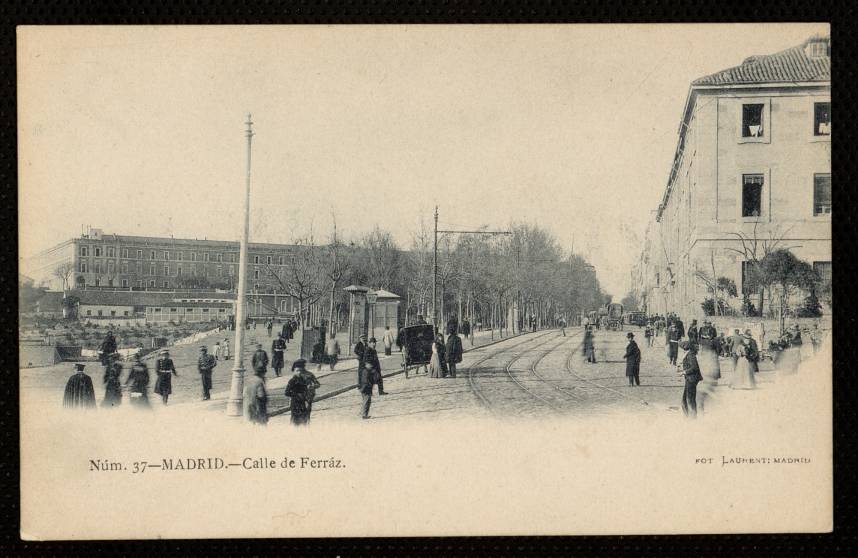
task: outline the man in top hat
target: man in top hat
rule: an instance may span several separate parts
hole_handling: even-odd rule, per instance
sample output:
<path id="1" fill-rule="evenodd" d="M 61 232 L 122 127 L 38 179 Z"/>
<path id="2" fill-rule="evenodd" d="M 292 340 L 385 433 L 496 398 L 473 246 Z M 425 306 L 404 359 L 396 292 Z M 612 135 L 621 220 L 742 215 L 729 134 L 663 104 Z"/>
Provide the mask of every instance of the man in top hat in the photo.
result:
<path id="1" fill-rule="evenodd" d="M 157 377 L 154 392 L 161 395 L 163 403 L 167 404 L 169 396 L 171 393 L 171 374 L 178 376 L 173 361 L 170 357 L 169 351 L 165 349 L 160 352 L 160 357 L 156 362 L 156 371 Z"/>
<path id="2" fill-rule="evenodd" d="M 445 352 L 446 363 L 450 377 L 455 378 L 457 370 L 457 364 L 462 362 L 463 347 L 461 340 L 455 328 L 450 330 L 446 343 Z"/>
<path id="3" fill-rule="evenodd" d="M 210 400 L 210 391 L 212 387 L 212 375 L 213 369 L 217 364 L 216 358 L 212 355 L 208 354 L 206 346 L 200 346 L 200 355 L 198 359 L 198 370 L 201 376 L 202 390 L 202 400 Z"/>
<path id="4" fill-rule="evenodd" d="M 696 319 L 693 319 L 689 327 L 687 332 L 688 340 L 697 343 L 698 341 L 698 334 L 699 336 L 697 321 Z"/>
<path id="5" fill-rule="evenodd" d="M 680 345 L 683 350 L 687 351 L 682 361 L 681 374 L 685 380 L 685 385 L 682 400 L 682 408 L 685 415 L 690 418 L 696 418 L 697 414 L 697 385 L 703 378 L 700 371 L 696 356 L 697 350 L 697 346 L 694 342 L 684 341 Z"/>
<path id="6" fill-rule="evenodd" d="M 641 356 L 640 350 L 634 339 L 634 334 L 630 332 L 626 334 L 629 341 L 623 358 L 626 360 L 626 374 L 630 386 L 640 386 L 639 375 Z"/>
<path id="7" fill-rule="evenodd" d="M 365 367 L 365 355 L 367 346 L 367 336 L 364 334 L 360 334 L 359 339 L 354 348 L 354 353 L 358 359 L 358 383 L 360 380 L 360 374 L 361 370 Z"/>
<path id="8" fill-rule="evenodd" d="M 121 380 L 122 366 L 119 353 L 113 353 L 110 357 L 110 362 L 105 368 L 103 380 L 105 388 L 105 395 L 101 406 L 108 408 L 119 406 L 122 400 L 121 385 Z"/>
<path id="9" fill-rule="evenodd" d="M 71 376 L 67 382 L 64 393 L 63 406 L 67 408 L 91 408 L 96 406 L 94 388 L 91 378 L 84 372 L 85 364 L 76 362 L 75 366 L 76 372 Z"/>
<path id="10" fill-rule="evenodd" d="M 112 330 L 108 330 L 107 334 L 100 347 L 101 353 L 101 361 L 102 365 L 107 366 L 111 363 L 111 355 L 117 351 L 117 342 L 113 334 Z"/>
<path id="11" fill-rule="evenodd" d="M 258 343 L 256 347 L 257 347 L 252 357 L 251 362 L 252 367 L 255 373 L 260 373 L 263 377 L 267 371 L 267 367 L 269 363 L 269 359 L 267 354 L 262 347 L 262 343 Z"/>
<path id="12" fill-rule="evenodd" d="M 383 380 L 380 363 L 378 357 L 376 349 L 376 340 L 374 337 L 369 339 L 369 342 L 364 354 L 364 363 L 367 367 L 372 366 L 374 373 L 371 382 L 378 385 L 378 394 L 383 395 L 387 394 L 383 387 Z"/>
<path id="13" fill-rule="evenodd" d="M 279 377 L 284 366 L 284 353 L 286 349 L 286 342 L 283 337 L 282 333 L 278 333 L 277 338 L 273 340 L 271 348 L 272 352 L 272 359 L 271 363 L 273 368 L 274 368 L 276 377 Z"/>

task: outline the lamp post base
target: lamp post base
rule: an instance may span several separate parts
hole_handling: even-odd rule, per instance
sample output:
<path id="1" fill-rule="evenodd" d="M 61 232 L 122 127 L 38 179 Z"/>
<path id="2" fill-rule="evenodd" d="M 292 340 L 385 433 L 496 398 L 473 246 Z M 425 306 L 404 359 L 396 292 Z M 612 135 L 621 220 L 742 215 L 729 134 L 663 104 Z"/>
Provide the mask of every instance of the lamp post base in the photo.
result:
<path id="1" fill-rule="evenodd" d="M 245 372 L 245 368 L 240 365 L 232 369 L 231 387 L 230 394 L 227 404 L 226 412 L 227 416 L 243 416 L 243 381 Z"/>

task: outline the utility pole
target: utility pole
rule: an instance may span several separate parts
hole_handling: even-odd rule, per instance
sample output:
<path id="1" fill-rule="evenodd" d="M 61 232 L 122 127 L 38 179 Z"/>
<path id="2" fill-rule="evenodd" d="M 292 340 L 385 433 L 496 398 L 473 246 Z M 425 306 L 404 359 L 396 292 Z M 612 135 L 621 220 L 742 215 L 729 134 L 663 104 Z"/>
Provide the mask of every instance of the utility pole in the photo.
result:
<path id="1" fill-rule="evenodd" d="M 433 284 L 432 289 L 433 293 L 432 310 L 432 322 L 437 331 L 438 327 L 437 312 L 437 296 L 438 254 L 438 207 L 436 204 L 434 214 L 434 231 L 433 254 Z"/>
<path id="2" fill-rule="evenodd" d="M 247 152 L 246 183 L 244 207 L 244 226 L 240 246 L 239 274 L 235 314 L 235 358 L 232 370 L 230 393 L 226 411 L 228 416 L 241 416 L 243 409 L 243 383 L 245 370 L 243 362 L 243 346 L 245 327 L 246 284 L 248 252 L 251 173 L 251 145 L 253 136 L 251 115 L 248 113 L 246 124 Z"/>

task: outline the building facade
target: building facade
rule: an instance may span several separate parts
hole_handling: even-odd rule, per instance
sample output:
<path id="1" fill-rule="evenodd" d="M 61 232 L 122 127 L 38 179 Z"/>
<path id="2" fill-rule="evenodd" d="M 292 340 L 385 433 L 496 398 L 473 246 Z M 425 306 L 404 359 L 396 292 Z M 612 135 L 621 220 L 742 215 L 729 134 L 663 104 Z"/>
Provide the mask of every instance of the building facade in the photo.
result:
<path id="1" fill-rule="evenodd" d="M 665 192 L 646 234 L 644 247 L 634 275 L 636 292 L 650 313 L 675 312 L 686 317 L 702 315 L 701 303 L 711 295 L 706 284 L 721 276 L 734 280 L 740 295 L 752 289 L 746 274 L 747 262 L 773 247 L 789 249 L 799 258 L 811 263 L 823 280 L 831 280 L 831 155 L 830 38 L 816 36 L 797 46 L 772 55 L 748 57 L 741 65 L 696 80 L 691 84 L 679 129 L 677 146 Z"/>

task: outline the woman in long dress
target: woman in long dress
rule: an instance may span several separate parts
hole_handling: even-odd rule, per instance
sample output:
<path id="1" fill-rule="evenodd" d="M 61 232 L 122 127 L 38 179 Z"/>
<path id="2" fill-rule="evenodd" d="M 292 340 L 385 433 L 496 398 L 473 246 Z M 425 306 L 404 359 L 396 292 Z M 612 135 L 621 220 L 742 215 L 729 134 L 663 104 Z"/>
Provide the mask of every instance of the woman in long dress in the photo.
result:
<path id="1" fill-rule="evenodd" d="M 429 366 L 429 378 L 443 378 L 445 375 L 443 355 L 445 346 L 436 339 L 432 346 L 432 354 Z"/>
<path id="2" fill-rule="evenodd" d="M 753 389 L 756 387 L 751 360 L 749 358 L 749 353 L 745 344 L 740 344 L 735 350 L 739 357 L 735 367 L 731 384 L 731 389 Z"/>
<path id="3" fill-rule="evenodd" d="M 105 395 L 101 405 L 108 408 L 117 406 L 121 404 L 122 399 L 121 380 L 122 365 L 114 354 L 105 370 L 103 381 L 105 386 Z"/>

